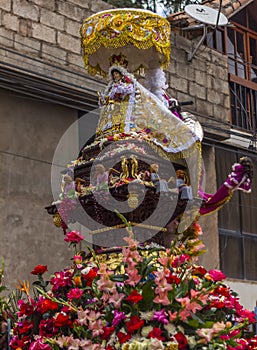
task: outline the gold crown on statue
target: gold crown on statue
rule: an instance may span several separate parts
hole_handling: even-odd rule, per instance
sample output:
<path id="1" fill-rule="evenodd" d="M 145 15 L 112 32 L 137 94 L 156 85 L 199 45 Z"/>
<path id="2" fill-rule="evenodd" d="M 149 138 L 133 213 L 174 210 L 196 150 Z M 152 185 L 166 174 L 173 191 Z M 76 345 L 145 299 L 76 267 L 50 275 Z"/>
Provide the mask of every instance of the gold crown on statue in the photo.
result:
<path id="1" fill-rule="evenodd" d="M 121 66 L 125 68 L 127 68 L 128 64 L 128 62 L 125 55 L 124 55 L 120 53 L 121 54 L 117 55 L 113 54 L 110 59 L 110 66 L 116 65 Z"/>

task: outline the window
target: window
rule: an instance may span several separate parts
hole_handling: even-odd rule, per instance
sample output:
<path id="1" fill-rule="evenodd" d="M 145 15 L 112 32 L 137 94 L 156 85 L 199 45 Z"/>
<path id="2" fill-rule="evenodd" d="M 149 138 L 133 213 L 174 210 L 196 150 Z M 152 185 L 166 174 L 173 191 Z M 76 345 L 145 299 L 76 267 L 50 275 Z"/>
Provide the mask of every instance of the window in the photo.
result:
<path id="1" fill-rule="evenodd" d="M 257 280 L 257 228 L 256 221 L 257 199 L 254 195 L 242 193 L 241 191 L 235 191 L 232 198 L 218 213 L 219 238 L 220 252 L 220 267 L 227 277 L 250 280 Z M 220 186 L 225 180 L 230 171 L 233 163 L 238 162 L 240 157 L 243 156 L 242 150 L 232 149 L 222 149 L 216 148 L 216 153 L 217 185 Z M 257 156 L 253 154 L 249 157 L 253 160 L 254 166 L 254 172 L 257 173 Z M 252 187 L 252 193 L 256 193 L 257 189 L 257 184 L 253 180 Z"/>

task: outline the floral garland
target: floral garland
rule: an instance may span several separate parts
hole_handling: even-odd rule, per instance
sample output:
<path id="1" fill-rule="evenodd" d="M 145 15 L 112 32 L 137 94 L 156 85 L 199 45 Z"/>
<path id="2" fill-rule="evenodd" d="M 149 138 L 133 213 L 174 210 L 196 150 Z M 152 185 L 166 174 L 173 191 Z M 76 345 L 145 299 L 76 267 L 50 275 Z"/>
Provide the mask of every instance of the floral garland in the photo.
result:
<path id="1" fill-rule="evenodd" d="M 206 271 L 204 267 L 197 265 L 197 257 L 202 251 L 202 243 L 197 236 L 202 233 L 199 224 L 194 223 L 182 236 L 172 242 L 170 249 L 150 246 L 141 247 L 133 238 L 131 228 L 127 228 L 130 236 L 126 238 L 127 246 L 122 248 L 122 261 L 114 271 L 109 269 L 105 263 L 100 263 L 96 254 L 92 250 L 93 262 L 88 261 L 84 252 L 76 252 L 72 266 L 60 272 L 55 272 L 50 281 L 45 282 L 42 276 L 48 268 L 42 265 L 37 266 L 32 272 L 40 279 L 35 282 L 36 298 L 32 297 L 26 289 L 26 297 L 19 301 L 18 321 L 13 330 L 13 336 L 10 343 L 10 349 L 31 350 L 147 350 L 226 349 L 256 349 L 257 337 L 247 339 L 245 336 L 248 325 L 255 322 L 255 315 L 240 305 L 236 294 L 224 283 L 225 275 L 219 270 Z M 73 231 L 66 234 L 65 240 L 76 247 L 83 237 L 79 232 Z"/>

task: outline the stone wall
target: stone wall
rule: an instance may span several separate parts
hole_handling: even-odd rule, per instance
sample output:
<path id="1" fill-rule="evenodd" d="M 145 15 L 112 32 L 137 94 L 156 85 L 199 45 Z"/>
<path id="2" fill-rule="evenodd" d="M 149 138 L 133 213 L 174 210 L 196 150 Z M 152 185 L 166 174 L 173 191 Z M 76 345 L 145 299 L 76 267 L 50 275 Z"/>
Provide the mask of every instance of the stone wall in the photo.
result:
<path id="1" fill-rule="evenodd" d="M 184 109 L 196 114 L 204 127 L 206 134 L 215 139 L 228 139 L 230 134 L 226 133 L 230 128 L 229 124 L 230 118 L 230 102 L 229 95 L 228 72 L 227 57 L 222 54 L 203 45 L 199 49 L 191 62 L 188 62 L 188 55 L 195 47 L 196 43 L 189 40 L 176 33 L 172 33 L 171 40 L 171 63 L 167 71 L 168 80 L 172 95 L 180 101 L 193 101 L 193 105 Z"/>

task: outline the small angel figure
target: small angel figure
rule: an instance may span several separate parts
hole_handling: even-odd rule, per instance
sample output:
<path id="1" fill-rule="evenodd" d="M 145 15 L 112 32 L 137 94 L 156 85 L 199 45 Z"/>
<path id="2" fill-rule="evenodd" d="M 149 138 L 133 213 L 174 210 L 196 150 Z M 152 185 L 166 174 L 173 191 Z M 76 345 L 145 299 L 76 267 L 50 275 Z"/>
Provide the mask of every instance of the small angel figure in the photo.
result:
<path id="1" fill-rule="evenodd" d="M 182 170 L 180 169 L 176 171 L 177 180 L 176 178 L 176 184 L 179 191 L 179 198 L 182 199 L 187 200 L 191 200 L 193 199 L 192 188 L 191 186 L 187 184 L 185 171 Z"/>
<path id="2" fill-rule="evenodd" d="M 109 187 L 108 185 L 109 183 L 109 173 L 102 164 L 97 164 L 95 167 L 95 171 L 96 185 L 95 190 L 106 191 L 108 191 Z"/>
<path id="3" fill-rule="evenodd" d="M 150 178 L 152 182 L 156 187 L 156 193 L 168 193 L 169 191 L 169 189 L 167 181 L 163 179 L 161 179 L 158 173 L 159 169 L 159 165 L 157 164 L 151 164 L 150 167 Z"/>

